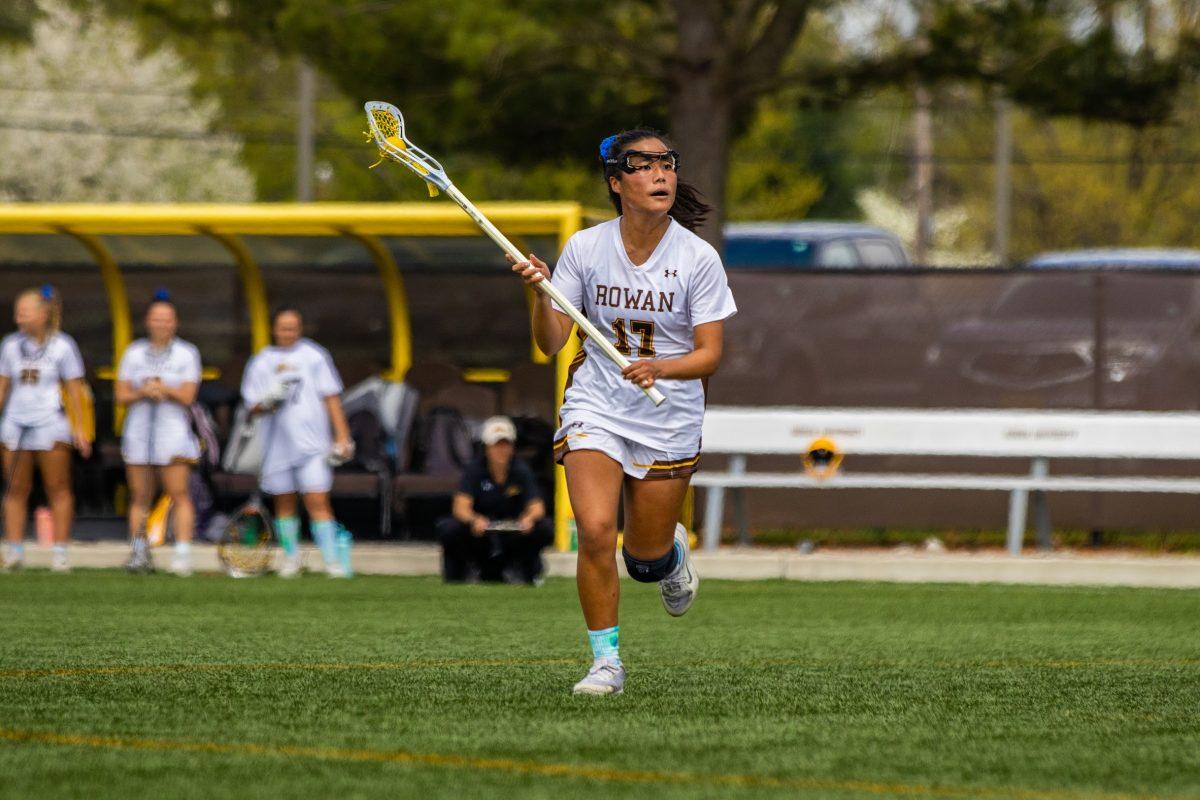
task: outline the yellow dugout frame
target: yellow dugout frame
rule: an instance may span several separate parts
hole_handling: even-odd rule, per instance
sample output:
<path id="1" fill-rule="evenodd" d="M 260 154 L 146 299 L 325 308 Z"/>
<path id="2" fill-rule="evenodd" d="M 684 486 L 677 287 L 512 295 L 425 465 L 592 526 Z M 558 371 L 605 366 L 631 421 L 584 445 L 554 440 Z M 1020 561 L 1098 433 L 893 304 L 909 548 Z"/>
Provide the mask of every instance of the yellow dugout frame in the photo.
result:
<path id="1" fill-rule="evenodd" d="M 98 266 L 107 295 L 112 327 L 113 368 L 133 337 L 133 319 L 120 266 L 102 238 L 107 235 L 204 236 L 216 241 L 232 256 L 246 299 L 253 351 L 269 344 L 269 304 L 261 270 L 241 236 L 340 236 L 359 242 L 377 267 L 387 303 L 390 324 L 391 364 L 383 377 L 402 381 L 413 361 L 407 296 L 403 276 L 381 236 L 483 236 L 474 223 L 458 206 L 436 203 L 172 204 L 113 204 L 0 204 L 0 234 L 70 236 L 81 244 Z M 560 253 L 568 238 L 584 226 L 584 207 L 574 202 L 497 203 L 479 203 L 480 210 L 519 245 L 521 236 L 555 236 Z M 573 523 L 562 467 L 556 467 L 556 546 L 561 550 L 570 549 Z M 561 405 L 568 366 L 578 348 L 578 338 L 572 335 L 567 346 L 557 356 L 556 408 Z M 530 340 L 530 357 L 536 364 L 550 361 Z"/>

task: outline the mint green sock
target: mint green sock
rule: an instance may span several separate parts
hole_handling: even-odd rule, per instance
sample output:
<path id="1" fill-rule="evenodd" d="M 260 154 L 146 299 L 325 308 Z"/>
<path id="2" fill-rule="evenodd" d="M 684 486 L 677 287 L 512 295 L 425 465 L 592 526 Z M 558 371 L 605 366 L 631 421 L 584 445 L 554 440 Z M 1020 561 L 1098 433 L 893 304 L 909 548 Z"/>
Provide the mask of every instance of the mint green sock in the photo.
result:
<path id="1" fill-rule="evenodd" d="M 290 558 L 296 556 L 298 552 L 298 540 L 300 529 L 300 521 L 297 516 L 276 518 L 276 529 L 280 544 L 286 556 Z"/>
<path id="2" fill-rule="evenodd" d="M 324 563 L 330 565 L 337 562 L 337 547 L 336 542 L 337 524 L 334 520 L 310 521 L 310 531 L 321 552 Z"/>
<path id="3" fill-rule="evenodd" d="M 620 664 L 619 649 L 619 625 L 596 631 L 588 630 L 588 636 L 595 660 L 603 659 Z"/>

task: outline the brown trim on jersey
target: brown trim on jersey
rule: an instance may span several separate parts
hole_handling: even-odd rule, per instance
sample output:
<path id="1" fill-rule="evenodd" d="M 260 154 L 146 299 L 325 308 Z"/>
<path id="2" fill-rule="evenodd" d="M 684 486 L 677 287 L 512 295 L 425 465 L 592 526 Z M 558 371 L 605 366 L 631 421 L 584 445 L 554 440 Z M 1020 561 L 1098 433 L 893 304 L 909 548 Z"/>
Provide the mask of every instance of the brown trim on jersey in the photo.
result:
<path id="1" fill-rule="evenodd" d="M 563 458 L 570 449 L 568 443 L 569 436 L 566 436 L 554 442 L 552 451 L 554 463 L 563 464 Z"/>
<path id="2" fill-rule="evenodd" d="M 698 468 L 701 454 L 699 452 L 694 456 L 688 459 L 669 461 L 655 461 L 649 468 L 642 480 L 662 480 L 688 477 L 696 472 Z"/>
<path id="3" fill-rule="evenodd" d="M 577 353 L 568 367 L 563 393 L 565 402 L 566 392 L 572 387 L 574 375 L 587 359 L 587 353 L 583 345 L 586 340 L 584 334 L 580 332 L 581 343 Z M 556 412 L 558 428 L 562 426 L 561 414 Z"/>

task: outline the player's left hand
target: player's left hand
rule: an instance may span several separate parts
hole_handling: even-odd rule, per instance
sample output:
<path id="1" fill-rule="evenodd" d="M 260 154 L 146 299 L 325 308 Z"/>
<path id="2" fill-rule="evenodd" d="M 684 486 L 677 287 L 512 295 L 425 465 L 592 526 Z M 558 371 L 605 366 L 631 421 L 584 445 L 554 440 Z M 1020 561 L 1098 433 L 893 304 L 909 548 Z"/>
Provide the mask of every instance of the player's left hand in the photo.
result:
<path id="1" fill-rule="evenodd" d="M 644 389 L 652 387 L 656 380 L 663 376 L 663 369 L 660 362 L 653 360 L 639 360 L 626 367 L 622 372 L 623 378 Z"/>
<path id="2" fill-rule="evenodd" d="M 522 516 L 517 520 L 520 527 L 520 533 L 527 534 L 533 531 L 534 525 L 533 521 L 527 517 Z"/>
<path id="3" fill-rule="evenodd" d="M 355 452 L 355 446 L 353 440 L 349 439 L 342 439 L 335 442 L 330 461 L 333 466 L 339 466 L 346 463 L 352 459 Z"/>

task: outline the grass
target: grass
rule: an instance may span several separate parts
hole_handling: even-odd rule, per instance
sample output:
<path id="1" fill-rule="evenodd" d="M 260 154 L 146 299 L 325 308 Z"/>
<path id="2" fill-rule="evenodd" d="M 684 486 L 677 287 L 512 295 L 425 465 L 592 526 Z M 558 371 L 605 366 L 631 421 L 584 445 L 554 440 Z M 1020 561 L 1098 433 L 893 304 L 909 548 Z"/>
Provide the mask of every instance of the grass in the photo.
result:
<path id="1" fill-rule="evenodd" d="M 350 581 L 147 577 L 82 570 L 65 577 L 34 571 L 0 578 L 0 798 L 213 797 L 547 797 L 913 797 L 992 798 L 1194 797 L 1200 795 L 1200 639 L 1200 595 L 1189 591 L 988 586 L 705 582 L 698 605 L 682 620 L 667 618 L 652 587 L 626 583 L 621 648 L 630 671 L 626 694 L 618 698 L 572 698 L 567 691 L 585 667 L 588 653 L 571 581 L 556 580 L 539 590 L 502 586 L 443 586 L 434 579 L 363 577 Z"/>

